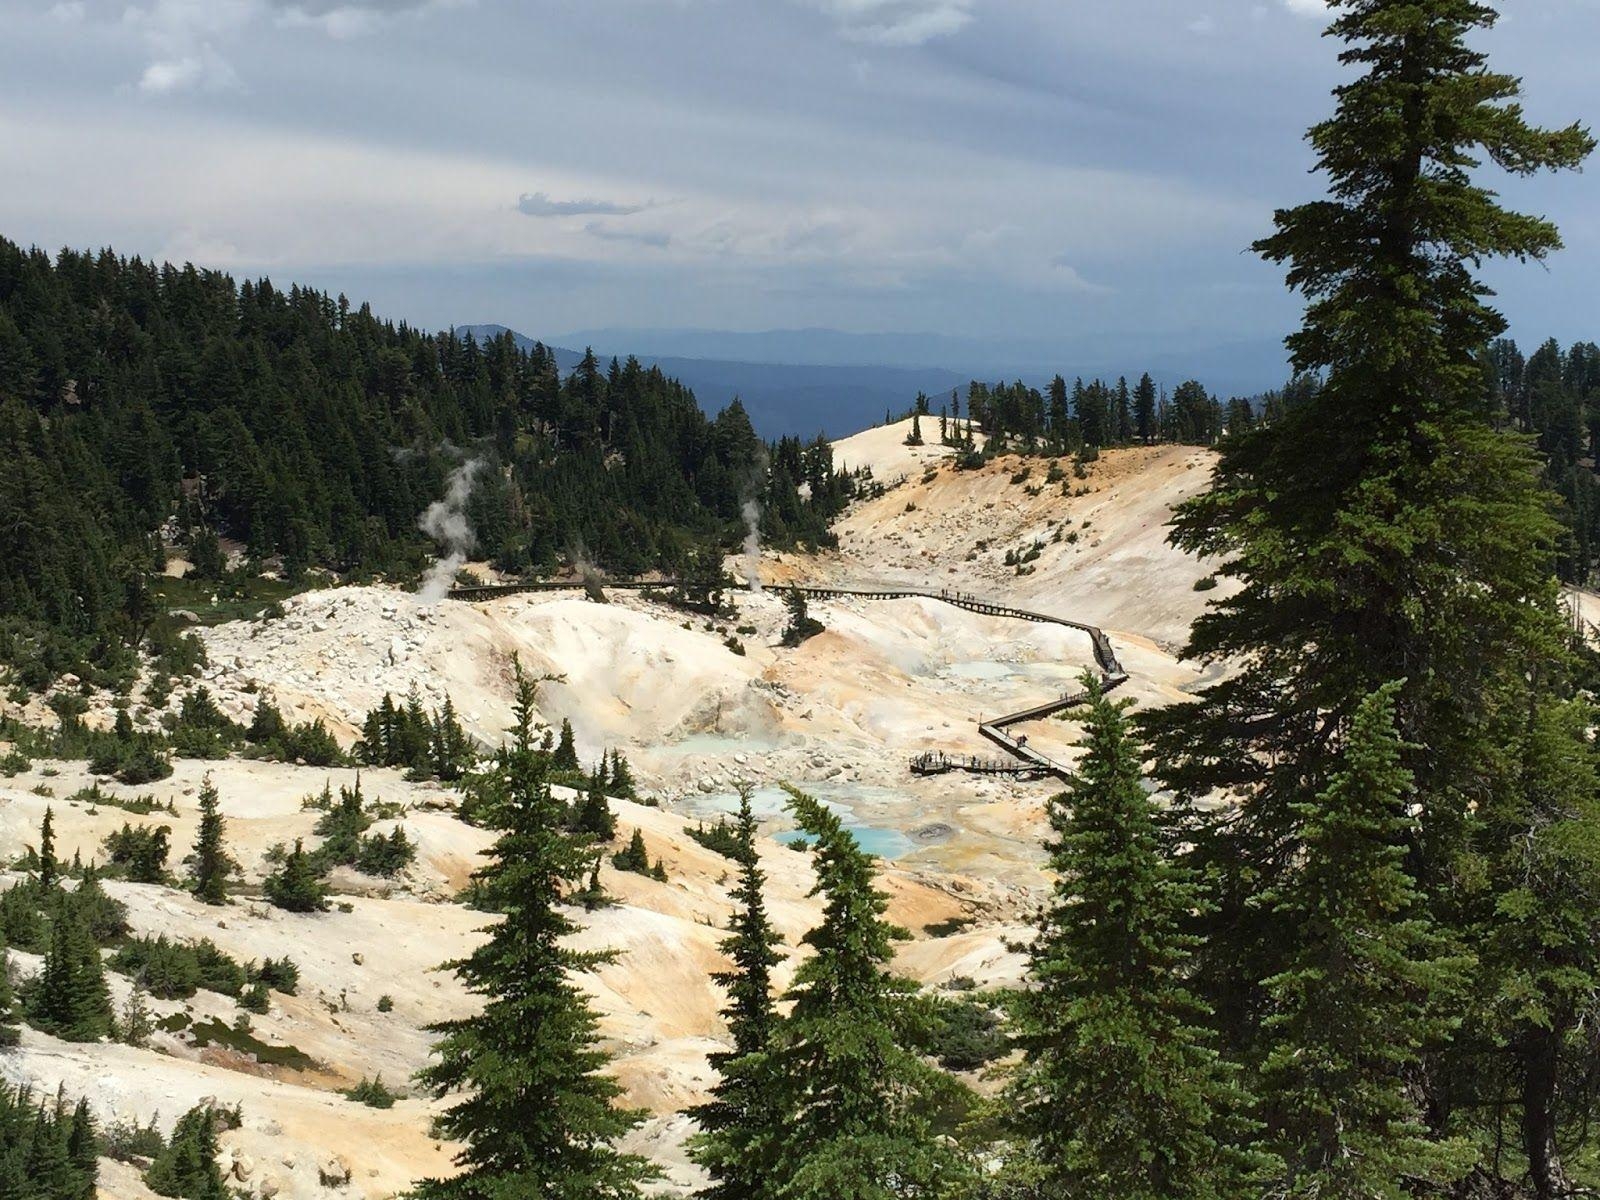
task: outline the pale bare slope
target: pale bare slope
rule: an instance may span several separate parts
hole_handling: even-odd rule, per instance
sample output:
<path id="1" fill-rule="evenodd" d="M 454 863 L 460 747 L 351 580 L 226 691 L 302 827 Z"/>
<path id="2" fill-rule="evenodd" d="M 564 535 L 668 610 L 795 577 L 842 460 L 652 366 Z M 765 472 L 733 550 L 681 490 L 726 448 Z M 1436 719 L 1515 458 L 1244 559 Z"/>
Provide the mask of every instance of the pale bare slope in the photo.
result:
<path id="1" fill-rule="evenodd" d="M 1058 460 L 1059 480 L 1048 482 L 1051 460 L 1008 456 L 971 471 L 956 471 L 945 449 L 922 448 L 911 471 L 903 442 L 908 422 L 847 438 L 835 447 L 852 465 L 870 465 L 880 481 L 906 480 L 882 497 L 856 505 L 838 526 L 841 551 L 814 564 L 831 578 L 896 580 L 1033 602 L 1051 612 L 1149 638 L 1170 648 L 1181 644 L 1208 596 L 1193 589 L 1210 568 L 1166 544 L 1173 508 L 1206 488 L 1216 455 L 1203 448 L 1163 446 L 1107 450 L 1077 478 L 1071 458 Z M 1022 575 L 1004 561 L 1008 551 L 1023 555 L 1042 542 L 1041 554 Z M 796 575 L 801 564 L 785 563 Z"/>
<path id="2" fill-rule="evenodd" d="M 602 870 L 618 906 L 582 916 L 581 945 L 617 947 L 620 958 L 588 981 L 628 1099 L 656 1115 L 630 1143 L 657 1158 L 679 1195 L 695 1181 L 683 1158 L 683 1108 L 701 1099 L 711 1078 L 705 1057 L 725 1039 L 714 985 L 731 865 L 686 835 L 689 824 L 727 805 L 736 780 L 756 781 L 768 831 L 783 827 L 777 781 L 796 781 L 840 805 L 854 828 L 900 856 L 883 873 L 894 919 L 919 935 L 901 951 L 900 968 L 928 984 L 960 977 L 998 986 L 1020 981 L 1027 911 L 1048 883 L 1038 868 L 1044 802 L 1057 784 L 908 775 L 907 758 L 925 748 L 988 753 L 975 721 L 1068 691 L 1094 660 L 1087 637 L 1070 629 L 987 618 L 926 599 L 815 602 L 828 631 L 793 650 L 778 646 L 786 615 L 780 594 L 737 595 L 737 617 L 712 623 L 630 595 L 600 606 L 570 594 L 424 607 L 390 589 L 346 587 L 294 599 L 282 618 L 203 631 L 212 662 L 205 683 L 237 717 L 269 693 L 296 719 L 323 717 L 347 744 L 384 690 L 401 696 L 414 685 L 430 707 L 449 695 L 473 734 L 493 745 L 507 727 L 512 656 L 541 676 L 540 714 L 551 725 L 570 718 L 586 761 L 613 745 L 628 750 L 642 789 L 663 807 L 616 803 L 623 838 L 639 827 L 670 882 Z M 66 1046 L 31 1032 L 0 1072 L 89 1096 L 103 1117 L 173 1118 L 203 1097 L 244 1104 L 245 1127 L 224 1139 L 235 1182 L 250 1195 L 384 1197 L 447 1167 L 450 1150 L 427 1135 L 430 1102 L 413 1097 L 384 1112 L 343 1100 L 336 1089 L 379 1073 L 399 1087 L 427 1060 L 427 1024 L 471 1011 L 474 1000 L 436 966 L 473 946 L 486 917 L 451 902 L 479 863 L 489 835 L 455 819 L 445 790 L 374 770 L 362 775 L 368 796 L 401 802 L 421 859 L 398 882 L 339 873 L 342 911 L 295 917 L 247 900 L 219 913 L 169 889 L 112 883 L 137 931 L 211 940 L 241 960 L 288 954 L 302 966 L 301 993 L 250 1019 L 254 1037 L 308 1054 L 312 1068 L 265 1067 L 234 1051 L 162 1033 L 149 1049 Z M 905 447 L 905 425 L 869 431 L 838 445 L 839 460 L 901 485 L 846 514 L 836 555 L 767 557 L 763 577 L 860 583 L 892 579 L 989 595 L 1107 626 L 1133 679 L 1127 692 L 1143 704 L 1168 702 L 1194 686 L 1200 673 L 1170 655 L 1207 596 L 1193 588 L 1207 570 L 1164 543 L 1171 508 L 1203 487 L 1212 459 L 1206 451 L 1161 448 L 1109 452 L 1077 479 L 1068 460 L 1054 483 L 1041 460 L 1008 460 L 959 473 L 942 446 Z M 0 852 L 7 860 L 34 839 L 47 802 L 55 805 L 59 851 L 96 857 L 101 837 L 126 821 L 170 825 L 177 863 L 195 835 L 195 796 L 208 770 L 218 785 L 248 886 L 258 886 L 270 845 L 312 835 L 305 795 L 353 783 L 356 773 L 237 761 L 178 764 L 174 778 L 148 788 L 108 790 L 174 800 L 178 813 L 140 817 L 65 800 L 90 780 L 81 764 L 43 764 L 0 785 Z M 819 915 L 808 857 L 768 841 L 763 852 L 775 918 L 791 947 Z M 1028 730 L 1035 744 L 1064 759 L 1073 754 L 1071 725 L 1045 721 Z M 187 1006 L 193 1019 L 236 1020 L 234 1002 L 204 993 Z M 108 1194 L 142 1195 L 132 1172 L 107 1168 Z M 950 937 L 926 932 L 958 916 L 975 923 Z M 1004 557 L 1044 545 L 1020 576 Z M 186 1006 L 154 1002 L 163 1016 Z M 37 961 L 14 955 L 20 973 Z"/>

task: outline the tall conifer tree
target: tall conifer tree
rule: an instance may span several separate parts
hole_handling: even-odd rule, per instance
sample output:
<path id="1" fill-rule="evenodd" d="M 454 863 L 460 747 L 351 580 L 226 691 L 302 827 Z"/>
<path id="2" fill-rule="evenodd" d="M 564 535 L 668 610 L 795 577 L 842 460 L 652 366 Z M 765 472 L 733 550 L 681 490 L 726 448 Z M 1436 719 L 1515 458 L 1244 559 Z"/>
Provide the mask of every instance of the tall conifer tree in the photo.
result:
<path id="1" fill-rule="evenodd" d="M 915 987 L 890 972 L 894 943 L 908 935 L 883 917 L 889 900 L 875 885 L 873 858 L 862 851 L 836 815 L 815 799 L 791 788 L 791 807 L 801 828 L 811 837 L 824 918 L 803 940 L 815 953 L 799 966 L 788 996 L 792 1009 L 779 1028 L 758 1085 L 782 1105 L 783 1136 L 768 1174 L 782 1200 L 897 1200 L 939 1195 L 960 1183 L 963 1165 L 934 1134 L 930 1118 L 950 1096 L 953 1082 L 913 1051 L 916 1012 L 908 1000 Z"/>
<path id="2" fill-rule="evenodd" d="M 1221 1059 L 1206 1025 L 1210 1012 L 1188 985 L 1193 940 L 1182 927 L 1202 902 L 1196 882 L 1167 856 L 1125 712 L 1130 702 L 1113 703 L 1090 676 L 1084 755 L 1066 792 L 1050 802 L 1050 867 L 1058 879 L 1030 951 L 1029 988 L 1013 998 L 1014 1041 L 1024 1054 L 1001 1108 L 1021 1143 L 1019 1176 L 1031 1180 L 1041 1196 L 1102 1196 L 1128 1200 L 1235 1200 L 1263 1164 L 1240 1147 L 1250 1132 L 1237 1071 Z"/>
<path id="3" fill-rule="evenodd" d="M 33 981 L 28 992 L 27 1013 L 31 1024 L 66 1041 L 95 1042 L 112 1031 L 113 1013 L 98 947 L 78 906 L 65 897 L 58 902 L 51 921 L 50 940 L 39 977 Z"/>
<path id="4" fill-rule="evenodd" d="M 423 1200 L 477 1200 L 492 1196 L 526 1196 L 549 1200 L 632 1200 L 651 1173 L 643 1159 L 616 1151 L 614 1142 L 638 1123 L 639 1114 L 616 1107 L 621 1088 L 602 1072 L 608 1059 L 596 1046 L 596 1018 L 572 975 L 612 961 L 611 953 L 573 951 L 561 943 L 578 929 L 564 910 L 567 893 L 579 887 L 589 862 L 587 845 L 564 832 L 563 807 L 546 782 L 546 760 L 534 742 L 535 684 L 518 669 L 515 741 L 475 786 L 488 789 L 480 808 L 500 833 L 487 864 L 473 879 L 488 908 L 505 913 L 480 949 L 448 965 L 485 1004 L 480 1014 L 436 1025 L 435 1061 L 418 1078 L 436 1097 L 457 1096 L 436 1123 L 440 1135 L 463 1143 L 457 1176 L 423 1182 L 416 1194 Z"/>
<path id="5" fill-rule="evenodd" d="M 1497 21 L 1495 9 L 1476 0 L 1334 0 L 1331 30 L 1355 76 L 1336 92 L 1336 113 L 1309 133 L 1329 197 L 1277 213 L 1276 232 L 1257 247 L 1309 301 L 1302 328 L 1288 340 L 1296 373 L 1322 377 L 1322 385 L 1264 427 L 1227 441 L 1209 491 L 1179 511 L 1174 539 L 1184 549 L 1219 558 L 1240 587 L 1196 622 L 1187 653 L 1240 668 L 1192 701 L 1148 718 L 1164 781 L 1186 799 L 1225 794 L 1238 803 L 1194 813 L 1188 835 L 1196 864 L 1216 883 L 1217 913 L 1206 924 L 1201 977 L 1233 1046 L 1252 1056 L 1261 1052 L 1262 982 L 1290 969 L 1292 911 L 1258 900 L 1291 875 L 1313 820 L 1303 807 L 1343 770 L 1338 747 L 1359 705 L 1392 677 L 1404 677 L 1393 711 L 1421 818 L 1403 834 L 1413 875 L 1437 919 L 1461 931 L 1501 903 L 1462 862 L 1484 852 L 1478 803 L 1517 786 L 1513 747 L 1540 689 L 1561 691 L 1565 669 L 1553 571 L 1556 529 L 1529 445 L 1489 425 L 1479 353 L 1506 328 L 1473 271 L 1484 258 L 1542 259 L 1561 245 L 1552 223 L 1505 209 L 1474 174 L 1484 158 L 1517 176 L 1578 167 L 1595 145 L 1585 128 L 1538 129 L 1523 119 L 1518 79 L 1492 71 L 1473 39 Z M 1414 1063 L 1437 1132 L 1494 1109 L 1503 1060 L 1427 1070 Z M 1463 1024 L 1485 1027 L 1481 1012 Z"/>
<path id="6" fill-rule="evenodd" d="M 692 1111 L 703 1133 L 694 1147 L 695 1160 L 710 1173 L 713 1183 L 700 1194 L 708 1200 L 763 1200 L 778 1193 L 769 1165 L 781 1130 L 780 1112 L 764 1073 L 777 1017 L 772 992 L 772 970 L 783 958 L 776 948 L 781 941 L 768 918 L 764 894 L 765 875 L 760 866 L 750 788 L 740 787 L 740 809 L 734 827 L 739 878 L 731 894 L 736 909 L 721 948 L 734 967 L 713 977 L 730 997 L 722 1012 L 733 1044 L 732 1050 L 711 1055 L 711 1064 L 721 1075 L 709 1102 Z"/>
<path id="7" fill-rule="evenodd" d="M 1405 867 L 1405 836 L 1413 823 L 1405 810 L 1412 797 L 1412 776 L 1400 761 L 1402 746 L 1394 730 L 1394 703 L 1402 685 L 1393 682 L 1373 694 L 1357 710 L 1340 751 L 1340 767 L 1324 791 L 1294 807 L 1299 821 L 1296 862 L 1260 900 L 1278 915 L 1293 947 L 1285 970 L 1265 981 L 1268 1004 L 1264 1026 L 1268 1052 L 1260 1073 L 1271 1144 L 1282 1158 L 1283 1174 L 1271 1194 L 1294 1198 L 1341 1197 L 1404 1200 L 1419 1184 L 1447 1185 L 1464 1175 L 1472 1163 L 1471 1147 L 1432 1136 L 1407 1075 L 1425 1045 L 1440 1038 L 1471 959 L 1451 954 Z"/>
<path id="8" fill-rule="evenodd" d="M 194 895 L 208 905 L 222 905 L 228 903 L 228 882 L 236 866 L 224 846 L 225 820 L 220 811 L 220 800 L 217 790 L 208 774 L 199 795 L 200 821 L 193 853 L 186 859 Z"/>

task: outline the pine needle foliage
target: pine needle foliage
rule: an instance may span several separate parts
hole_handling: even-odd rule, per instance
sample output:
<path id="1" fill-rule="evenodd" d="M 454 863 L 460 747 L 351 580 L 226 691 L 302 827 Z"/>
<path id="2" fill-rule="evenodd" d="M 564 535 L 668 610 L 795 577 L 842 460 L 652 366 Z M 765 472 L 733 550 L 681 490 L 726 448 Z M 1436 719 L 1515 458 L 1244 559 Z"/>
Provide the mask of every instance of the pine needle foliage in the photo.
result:
<path id="1" fill-rule="evenodd" d="M 769 1162 L 781 1131 L 781 1113 L 762 1077 L 778 1019 L 772 992 L 772 969 L 782 960 L 780 936 L 772 927 L 764 895 L 765 879 L 756 845 L 757 828 L 748 787 L 740 787 L 740 807 L 733 823 L 732 857 L 739 871 L 731 895 L 735 908 L 727 936 L 720 945 L 732 968 L 712 976 L 729 998 L 722 1012 L 733 1048 L 710 1055 L 710 1064 L 720 1074 L 710 1101 L 691 1111 L 702 1131 L 692 1150 L 695 1160 L 711 1174 L 712 1184 L 700 1193 L 707 1200 L 762 1200 L 777 1193 Z"/>
<path id="2" fill-rule="evenodd" d="M 484 1197 L 528 1196 L 548 1200 L 632 1200 L 652 1173 L 643 1159 L 618 1151 L 613 1143 L 636 1125 L 642 1115 L 616 1106 L 621 1088 L 603 1073 L 608 1058 L 597 1046 L 596 1018 L 573 976 L 613 961 L 611 952 L 577 952 L 562 944 L 578 928 L 565 909 L 568 895 L 580 885 L 591 858 L 587 846 L 564 831 L 564 809 L 546 783 L 546 757 L 538 751 L 534 733 L 536 685 L 518 669 L 513 743 L 470 788 L 485 790 L 478 809 L 499 833 L 488 862 L 473 878 L 489 909 L 505 914 L 478 951 L 447 966 L 485 1003 L 480 1014 L 436 1025 L 435 1061 L 418 1074 L 419 1082 L 437 1098 L 455 1097 L 436 1124 L 439 1135 L 462 1143 L 458 1176 L 426 1181 L 415 1192 L 421 1200 L 479 1200 Z"/>
<path id="3" fill-rule="evenodd" d="M 1043 1196 L 1114 1196 L 1122 1200 L 1229 1200 L 1245 1194 L 1267 1161 L 1244 1149 L 1253 1133 L 1238 1070 L 1219 1056 L 1209 1025 L 1210 1011 L 1188 984 L 1195 938 L 1183 931 L 1190 914 L 1204 904 L 1200 888 L 1187 870 L 1172 861 L 1162 841 L 1155 804 L 1144 785 L 1139 749 L 1126 717 L 1131 701 L 1111 702 L 1095 677 L 1086 676 L 1084 754 L 1066 792 L 1050 801 L 1049 865 L 1057 880 L 1030 950 L 1028 987 L 1012 1000 L 1013 1042 L 1023 1055 L 1004 1096 L 1005 1121 L 1019 1141 L 1021 1172 L 1032 1178 Z"/>
<path id="4" fill-rule="evenodd" d="M 1482 0 L 1333 0 L 1330 28 L 1350 77 L 1335 93 L 1335 112 L 1308 135 L 1328 195 L 1276 214 L 1274 232 L 1255 247 L 1308 302 L 1302 327 L 1288 340 L 1296 371 L 1311 381 L 1267 423 L 1225 440 L 1210 489 L 1177 513 L 1173 542 L 1221 562 L 1220 576 L 1239 585 L 1194 624 L 1188 655 L 1236 668 L 1193 700 L 1145 718 L 1163 782 L 1192 807 L 1183 837 L 1191 866 L 1212 885 L 1214 912 L 1201 920 L 1197 984 L 1214 1007 L 1229 1050 L 1251 1064 L 1281 1051 L 1286 1025 L 1263 1026 L 1297 964 L 1298 912 L 1287 903 L 1309 832 L 1324 826 L 1304 805 L 1345 801 L 1333 781 L 1347 777 L 1343 743 L 1360 708 L 1393 678 L 1405 680 L 1390 696 L 1400 763 L 1410 772 L 1417 820 L 1399 835 L 1427 915 L 1496 973 L 1436 999 L 1454 1007 L 1455 1044 L 1419 1046 L 1389 1068 L 1419 1090 L 1436 1140 L 1465 1129 L 1478 1141 L 1477 1189 L 1496 1196 L 1532 1177 L 1536 1196 L 1561 1194 L 1555 1110 L 1534 1112 L 1555 1090 L 1591 1096 L 1587 1070 L 1564 1071 L 1545 1037 L 1544 1059 L 1561 1077 L 1536 1087 L 1510 1036 L 1488 1035 L 1507 1006 L 1491 998 L 1518 973 L 1484 946 L 1514 889 L 1511 873 L 1484 868 L 1504 855 L 1489 834 L 1498 798 L 1518 795 L 1528 714 L 1566 701 L 1573 684 L 1554 577 L 1560 534 L 1530 441 L 1497 428 L 1484 351 L 1507 327 L 1476 272 L 1486 259 L 1540 262 L 1562 245 L 1550 221 L 1509 210 L 1481 177 L 1486 163 L 1515 177 L 1578 168 L 1596 144 L 1582 125 L 1543 129 L 1525 119 L 1519 80 L 1492 68 L 1480 44 L 1499 14 Z M 1497 1123 L 1509 1104 L 1523 1107 L 1525 1163 L 1506 1152 Z M 1576 901 L 1587 872 L 1550 885 Z M 1396 1161 L 1409 1155 L 1405 1125 L 1394 1126 Z M 1553 854 L 1550 825 L 1531 832 Z M 1553 917 L 1561 902 L 1549 893 L 1541 902 Z M 1574 1117 L 1569 1137 L 1582 1139 L 1583 1117 Z"/>
<path id="5" fill-rule="evenodd" d="M 1446 1035 L 1472 959 L 1452 951 L 1447 938 L 1432 922 L 1405 864 L 1412 782 L 1394 726 L 1394 706 L 1401 682 L 1381 687 L 1359 707 L 1340 753 L 1340 768 L 1322 793 L 1294 807 L 1301 822 L 1295 865 L 1262 899 L 1293 933 L 1293 948 L 1287 968 L 1264 982 L 1270 1003 L 1263 1025 L 1269 1047 L 1261 1072 L 1271 1143 L 1282 1158 L 1283 1173 L 1273 1194 L 1298 1198 L 1344 1196 L 1391 1200 L 1412 1196 L 1419 1185 L 1448 1185 L 1463 1176 L 1472 1163 L 1471 1147 L 1431 1133 L 1406 1076 L 1425 1046 Z"/>
<path id="6" fill-rule="evenodd" d="M 953 1081 L 915 1052 L 921 1010 L 911 1002 L 914 986 L 891 972 L 895 943 L 910 935 L 886 920 L 887 896 L 875 886 L 874 857 L 863 852 L 837 815 L 811 796 L 790 787 L 791 808 L 800 827 L 812 838 L 818 895 L 823 899 L 823 919 L 803 940 L 814 953 L 799 966 L 787 997 L 791 1009 L 778 1028 L 758 1084 L 782 1109 L 782 1129 L 767 1176 L 780 1200 L 906 1200 L 950 1193 L 967 1178 L 963 1161 L 934 1134 L 931 1117 L 957 1093 Z"/>

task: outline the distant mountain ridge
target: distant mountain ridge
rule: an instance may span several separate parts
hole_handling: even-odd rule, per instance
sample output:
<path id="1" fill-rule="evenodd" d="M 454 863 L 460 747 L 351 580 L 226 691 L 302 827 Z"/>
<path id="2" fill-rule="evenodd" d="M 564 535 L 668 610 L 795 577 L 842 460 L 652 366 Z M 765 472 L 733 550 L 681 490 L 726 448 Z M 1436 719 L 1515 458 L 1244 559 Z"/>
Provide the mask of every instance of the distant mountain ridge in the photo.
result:
<path id="1" fill-rule="evenodd" d="M 970 377 L 948 369 L 861 365 L 792 364 L 653 355 L 635 352 L 633 356 L 691 388 L 704 411 L 714 414 L 738 397 L 758 431 L 768 438 L 782 435 L 842 437 L 881 421 L 886 411 L 899 413 L 910 409 L 920 391 L 936 396 L 965 386 Z M 483 340 L 509 331 L 522 348 L 532 347 L 536 339 L 499 324 L 456 325 L 455 333 Z M 581 361 L 584 351 L 546 341 L 562 371 L 569 371 Z M 627 353 L 596 345 L 596 354 L 605 359 Z"/>
<path id="2" fill-rule="evenodd" d="M 908 332 L 852 333 L 823 328 L 740 331 L 617 328 L 578 331 L 555 339 L 565 345 L 593 346 L 597 353 L 629 353 L 662 357 L 821 366 L 866 366 L 948 372 L 965 381 L 1021 380 L 1040 387 L 1058 372 L 1068 378 L 1135 378 L 1145 371 L 1169 389 L 1186 380 L 1197 379 L 1221 396 L 1251 395 L 1282 386 L 1290 373 L 1282 338 L 1273 334 L 1227 342 L 1184 345 L 1182 339 L 1108 340 L 1089 334 L 1064 334 L 1060 337 L 980 337 Z"/>

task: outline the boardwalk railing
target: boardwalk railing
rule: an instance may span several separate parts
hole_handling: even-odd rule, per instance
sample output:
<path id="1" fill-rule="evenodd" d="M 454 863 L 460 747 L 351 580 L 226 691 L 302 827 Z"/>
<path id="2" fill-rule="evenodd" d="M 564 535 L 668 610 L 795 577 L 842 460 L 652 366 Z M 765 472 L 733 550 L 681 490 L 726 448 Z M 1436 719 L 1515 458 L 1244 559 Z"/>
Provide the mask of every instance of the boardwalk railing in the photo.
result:
<path id="1" fill-rule="evenodd" d="M 979 722 L 979 734 L 1006 751 L 1016 762 L 930 752 L 911 759 L 912 772 L 927 775 L 956 771 L 995 775 L 1050 775 L 1067 779 L 1070 770 L 1029 746 L 1025 737 L 1014 737 L 1005 731 L 1011 726 L 1044 719 L 1084 703 L 1089 693 L 1081 691 L 1014 713 Z M 1121 686 L 1128 678 L 1107 635 L 1099 627 L 1053 615 L 1001 604 L 958 591 L 911 588 L 863 588 L 799 585 L 774 588 L 775 592 L 794 590 L 812 598 L 901 599 L 913 598 L 930 599 L 982 615 L 1063 626 L 1089 635 L 1105 691 Z M 586 590 L 593 584 L 580 580 L 457 587 L 448 593 L 451 599 L 467 601 L 489 600 L 516 594 Z M 603 587 L 624 590 L 667 589 L 678 585 L 676 580 L 605 582 Z"/>

